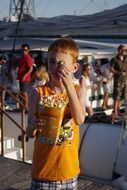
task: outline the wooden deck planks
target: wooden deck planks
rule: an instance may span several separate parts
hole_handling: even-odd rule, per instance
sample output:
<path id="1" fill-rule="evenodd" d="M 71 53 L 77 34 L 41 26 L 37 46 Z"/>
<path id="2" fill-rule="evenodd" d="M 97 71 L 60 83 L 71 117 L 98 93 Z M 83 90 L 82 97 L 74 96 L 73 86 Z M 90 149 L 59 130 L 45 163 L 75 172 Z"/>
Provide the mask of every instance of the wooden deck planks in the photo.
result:
<path id="1" fill-rule="evenodd" d="M 9 159 L 1 157 L 0 158 L 0 190 L 28 190 L 29 188 L 31 179 L 30 176 L 31 165 L 29 164 L 24 163 L 19 161 Z"/>
<path id="2" fill-rule="evenodd" d="M 0 190 L 29 190 L 31 179 L 31 164 L 24 163 L 19 161 L 6 158 L 0 156 Z M 85 180 L 80 178 L 79 180 L 78 178 L 78 190 L 117 190 L 115 189 L 98 183 L 91 182 L 93 181 Z"/>

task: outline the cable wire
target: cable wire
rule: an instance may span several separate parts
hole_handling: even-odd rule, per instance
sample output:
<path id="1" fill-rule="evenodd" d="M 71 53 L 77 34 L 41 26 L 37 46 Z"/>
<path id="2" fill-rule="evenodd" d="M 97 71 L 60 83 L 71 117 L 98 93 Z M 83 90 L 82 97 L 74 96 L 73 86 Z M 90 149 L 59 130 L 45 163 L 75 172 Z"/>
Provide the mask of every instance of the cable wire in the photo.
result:
<path id="1" fill-rule="evenodd" d="M 82 9 L 81 10 L 78 14 L 78 15 L 82 15 L 80 14 L 85 10 L 92 4 L 94 4 L 99 10 L 103 11 L 103 10 L 97 3 L 96 4 L 94 0 L 90 0 L 90 2 Z"/>
<path id="2" fill-rule="evenodd" d="M 99 9 L 101 10 L 99 11 L 103 11 L 103 10 L 97 3 L 96 4 L 94 0 L 91 0 L 91 4 L 92 3 Z"/>
<path id="3" fill-rule="evenodd" d="M 37 7 L 41 5 L 41 3 L 45 0 L 40 0 L 36 5 L 35 7 L 37 8 Z"/>
<path id="4" fill-rule="evenodd" d="M 88 8 L 91 3 L 90 1 L 84 8 L 82 8 L 78 14 L 79 15 L 81 15 L 82 12 Z"/>
<path id="5" fill-rule="evenodd" d="M 44 11 L 43 11 L 41 16 L 45 16 L 44 15 L 50 4 L 52 0 L 49 0 L 45 8 L 44 7 Z"/>

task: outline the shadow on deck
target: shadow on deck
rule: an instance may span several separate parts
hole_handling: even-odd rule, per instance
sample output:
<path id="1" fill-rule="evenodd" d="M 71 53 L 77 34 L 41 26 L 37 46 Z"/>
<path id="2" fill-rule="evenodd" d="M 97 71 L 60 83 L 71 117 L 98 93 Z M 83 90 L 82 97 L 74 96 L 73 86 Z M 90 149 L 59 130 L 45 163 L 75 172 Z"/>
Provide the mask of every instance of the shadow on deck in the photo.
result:
<path id="1" fill-rule="evenodd" d="M 0 190 L 29 190 L 31 179 L 31 175 L 30 177 L 31 171 L 31 164 L 25 163 L 19 161 L 6 158 L 0 156 Z M 79 178 L 78 183 L 78 190 L 115 190 L 115 189 L 104 185 L 92 182 L 93 181 L 86 180 Z"/>

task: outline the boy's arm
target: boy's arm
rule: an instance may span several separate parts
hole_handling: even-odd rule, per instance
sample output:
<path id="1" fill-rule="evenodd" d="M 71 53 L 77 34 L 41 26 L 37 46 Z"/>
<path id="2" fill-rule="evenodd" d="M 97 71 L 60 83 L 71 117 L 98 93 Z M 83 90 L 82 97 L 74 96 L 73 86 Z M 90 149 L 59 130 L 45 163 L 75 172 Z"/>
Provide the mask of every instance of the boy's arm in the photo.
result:
<path id="1" fill-rule="evenodd" d="M 28 125 L 26 129 L 26 132 L 28 136 L 32 138 L 36 135 L 37 131 L 36 115 L 38 102 L 38 93 L 37 89 L 33 89 L 30 94 L 29 101 L 29 105 L 28 120 Z"/>
<path id="2" fill-rule="evenodd" d="M 68 95 L 70 108 L 72 117 L 77 125 L 80 125 L 84 123 L 85 115 L 85 110 L 84 106 L 86 90 L 85 89 L 85 84 L 83 88 L 83 82 L 81 82 L 81 85 L 80 83 L 78 90 L 77 88 L 77 93 L 76 91 L 72 80 L 72 76 L 68 69 L 67 69 L 65 65 L 62 65 L 59 73 L 59 77 L 61 78 L 66 89 Z"/>
<path id="3" fill-rule="evenodd" d="M 85 88 L 83 88 L 80 84 L 77 90 L 77 93 L 74 86 L 74 85 L 72 81 L 70 81 L 66 87 L 66 88 L 68 95 L 70 108 L 72 116 L 76 124 L 80 125 L 84 123 L 85 117 L 85 93 L 86 95 L 85 91 L 86 92 Z"/>

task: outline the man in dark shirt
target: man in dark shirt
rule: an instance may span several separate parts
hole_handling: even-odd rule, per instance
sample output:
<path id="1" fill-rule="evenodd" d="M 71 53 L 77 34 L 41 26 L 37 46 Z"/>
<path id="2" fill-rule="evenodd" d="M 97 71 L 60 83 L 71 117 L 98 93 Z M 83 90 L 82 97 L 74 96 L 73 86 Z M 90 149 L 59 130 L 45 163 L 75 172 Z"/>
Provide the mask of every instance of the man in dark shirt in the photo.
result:
<path id="1" fill-rule="evenodd" d="M 114 114 L 116 115 L 114 115 L 116 119 L 118 118 L 120 114 L 119 110 L 121 106 L 121 100 L 125 99 L 125 97 L 127 89 L 125 88 L 126 86 L 127 70 L 126 72 L 127 66 L 127 57 L 126 59 L 127 54 L 127 50 L 126 46 L 122 45 L 119 45 L 118 48 L 118 55 L 117 53 L 116 57 L 112 58 L 111 63 L 111 71 L 114 75 L 114 85 L 113 90 L 114 106 Z"/>

